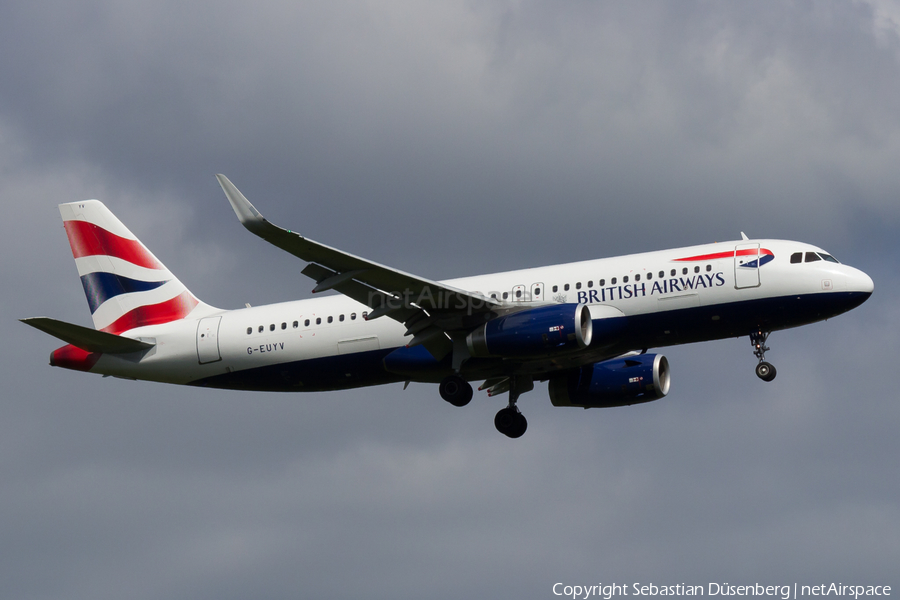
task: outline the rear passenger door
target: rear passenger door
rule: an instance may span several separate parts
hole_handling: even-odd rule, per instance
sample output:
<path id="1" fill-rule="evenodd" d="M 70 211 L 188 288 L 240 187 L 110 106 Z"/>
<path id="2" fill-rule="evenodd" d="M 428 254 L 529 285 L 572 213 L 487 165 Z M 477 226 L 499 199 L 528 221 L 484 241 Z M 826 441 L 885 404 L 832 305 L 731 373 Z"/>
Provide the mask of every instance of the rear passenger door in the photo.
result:
<path id="1" fill-rule="evenodd" d="M 221 316 L 202 318 L 198 323 L 197 338 L 197 350 L 199 363 L 204 364 L 221 360 L 218 341 L 218 333 Z"/>

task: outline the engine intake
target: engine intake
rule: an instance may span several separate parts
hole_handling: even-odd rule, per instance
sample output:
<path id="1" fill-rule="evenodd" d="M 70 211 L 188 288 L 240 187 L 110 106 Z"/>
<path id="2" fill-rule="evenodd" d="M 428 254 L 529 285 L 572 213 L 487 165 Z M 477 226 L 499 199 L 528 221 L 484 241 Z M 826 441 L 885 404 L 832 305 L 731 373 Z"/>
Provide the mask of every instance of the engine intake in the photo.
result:
<path id="1" fill-rule="evenodd" d="M 477 357 L 524 357 L 544 355 L 567 350 L 575 350 L 587 347 L 591 343 L 592 333 L 592 321 L 590 312 L 585 304 L 556 304 L 521 311 L 493 319 L 470 333 L 466 339 L 468 349 L 471 355 Z"/>
<path id="2" fill-rule="evenodd" d="M 551 378 L 549 384 L 549 393 L 553 406 L 589 407 L 615 407 L 647 402 L 662 398 L 669 392 L 670 378 L 668 362 L 664 355 L 643 354 L 623 358 L 619 358 L 584 366 L 565 374 Z"/>

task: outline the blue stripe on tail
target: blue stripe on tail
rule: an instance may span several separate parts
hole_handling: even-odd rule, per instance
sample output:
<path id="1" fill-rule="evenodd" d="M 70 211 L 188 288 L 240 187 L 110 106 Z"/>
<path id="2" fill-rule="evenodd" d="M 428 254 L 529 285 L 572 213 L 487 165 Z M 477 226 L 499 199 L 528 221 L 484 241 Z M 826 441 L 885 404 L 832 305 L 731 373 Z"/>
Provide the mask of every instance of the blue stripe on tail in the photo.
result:
<path id="1" fill-rule="evenodd" d="M 168 281 L 144 281 L 136 280 L 106 272 L 94 272 L 82 276 L 81 279 L 90 308 L 92 314 L 107 300 L 122 294 L 146 291 L 158 288 Z"/>

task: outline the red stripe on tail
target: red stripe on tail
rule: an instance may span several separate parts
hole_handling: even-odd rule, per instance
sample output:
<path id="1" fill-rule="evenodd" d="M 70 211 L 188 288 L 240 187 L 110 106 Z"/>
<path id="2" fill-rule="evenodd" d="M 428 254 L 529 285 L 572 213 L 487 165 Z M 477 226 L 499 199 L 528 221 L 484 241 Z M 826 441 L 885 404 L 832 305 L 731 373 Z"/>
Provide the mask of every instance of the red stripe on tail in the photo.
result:
<path id="1" fill-rule="evenodd" d="M 92 353 L 69 344 L 53 351 L 50 358 L 50 365 L 80 371 L 90 371 L 99 359 L 101 355 L 100 351 Z"/>
<path id="2" fill-rule="evenodd" d="M 164 269 L 163 265 L 158 262 L 137 240 L 130 240 L 114 234 L 88 221 L 71 220 L 63 222 L 74 257 L 78 258 L 87 256 L 104 255 L 113 256 L 142 267 L 153 269 Z"/>
<path id="3" fill-rule="evenodd" d="M 184 318 L 200 303 L 189 291 L 185 290 L 178 296 L 162 303 L 137 307 L 124 315 L 106 327 L 102 328 L 101 331 L 116 334 L 138 327 L 166 323 Z"/>

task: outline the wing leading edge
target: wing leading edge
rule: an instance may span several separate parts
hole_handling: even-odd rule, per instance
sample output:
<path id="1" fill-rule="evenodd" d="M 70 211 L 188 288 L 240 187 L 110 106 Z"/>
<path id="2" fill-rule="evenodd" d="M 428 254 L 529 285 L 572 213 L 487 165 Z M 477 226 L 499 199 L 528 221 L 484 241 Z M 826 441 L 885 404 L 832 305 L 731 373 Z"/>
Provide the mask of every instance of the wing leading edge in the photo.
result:
<path id="1" fill-rule="evenodd" d="M 269 222 L 224 175 L 218 174 L 217 178 L 239 220 L 246 229 L 270 243 L 309 263 L 301 272 L 317 282 L 314 293 L 333 289 L 373 309 L 367 319 L 386 316 L 407 325 L 407 335 L 414 335 L 408 346 L 424 345 L 439 361 L 453 349 L 454 332 L 466 332 L 479 323 L 483 323 L 485 314 L 500 307 L 500 302 L 491 298 L 413 275 L 345 252 L 314 241 Z"/>

